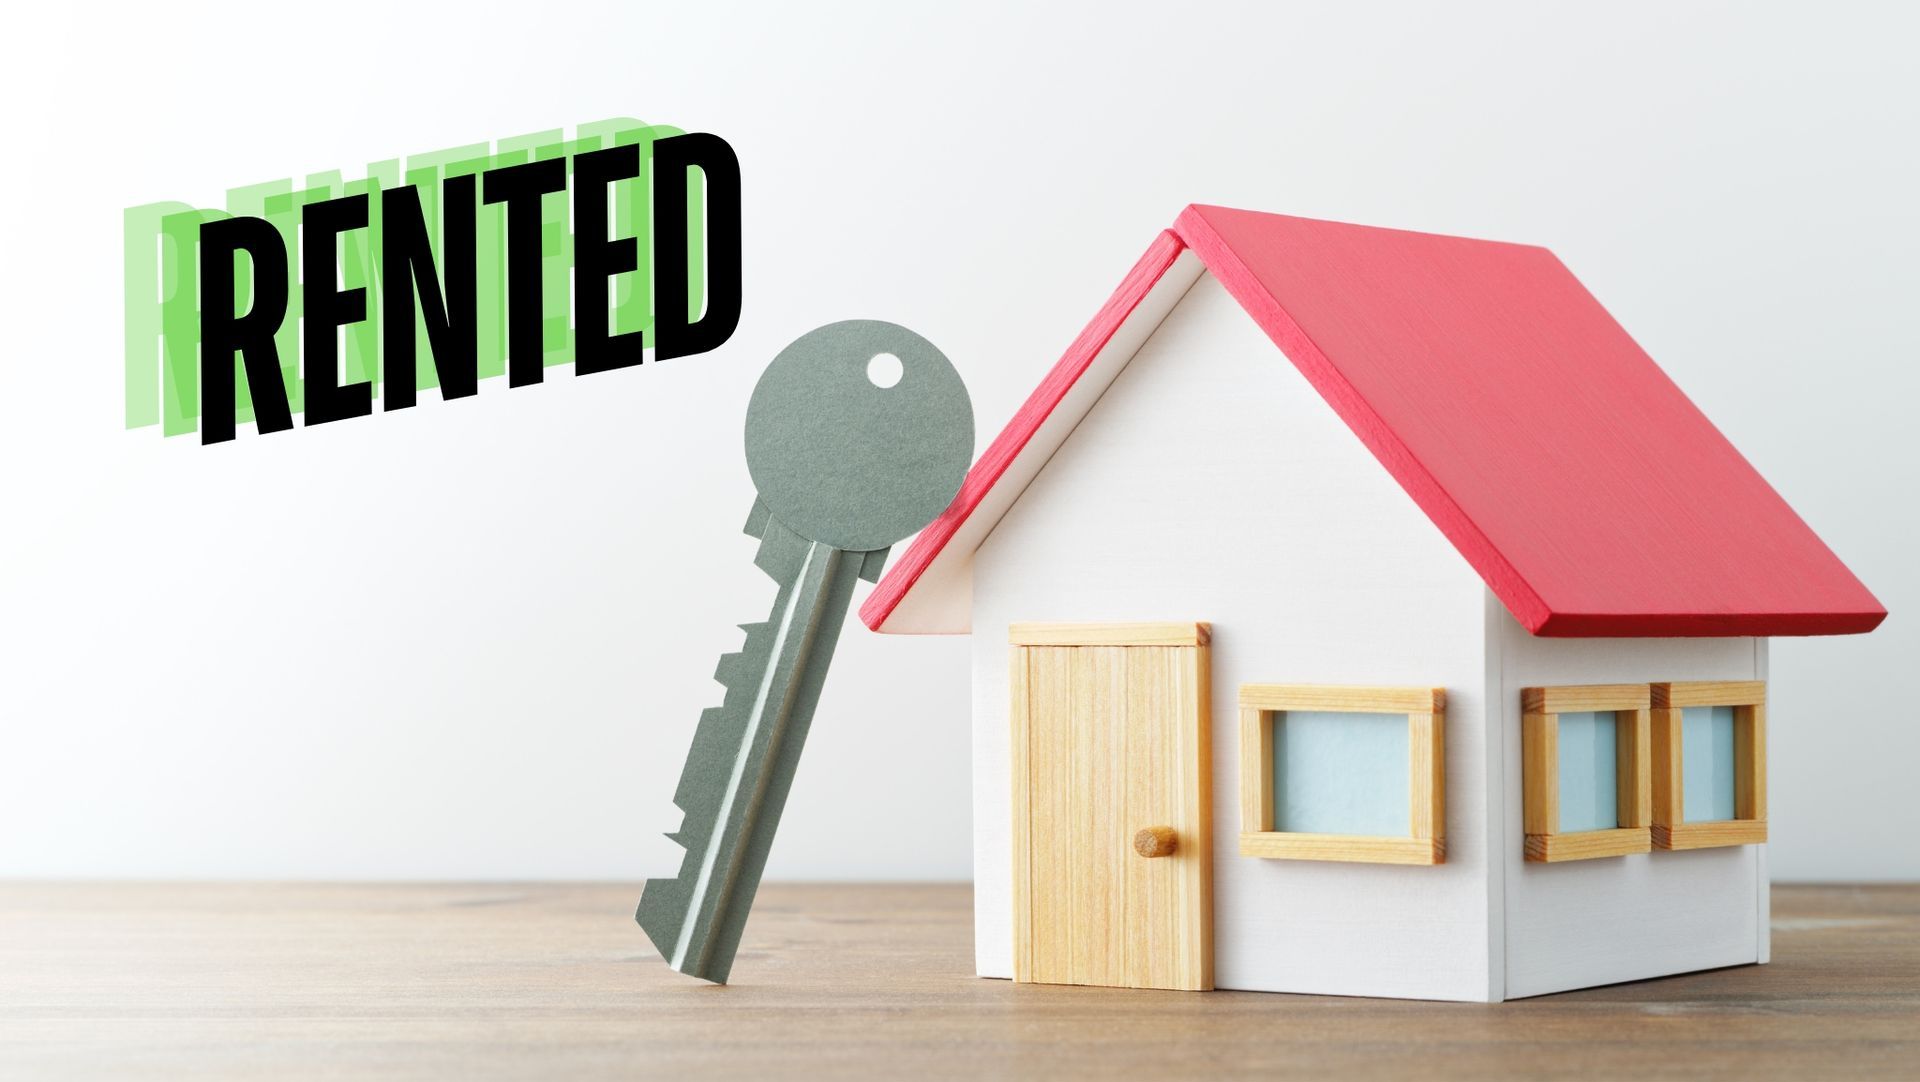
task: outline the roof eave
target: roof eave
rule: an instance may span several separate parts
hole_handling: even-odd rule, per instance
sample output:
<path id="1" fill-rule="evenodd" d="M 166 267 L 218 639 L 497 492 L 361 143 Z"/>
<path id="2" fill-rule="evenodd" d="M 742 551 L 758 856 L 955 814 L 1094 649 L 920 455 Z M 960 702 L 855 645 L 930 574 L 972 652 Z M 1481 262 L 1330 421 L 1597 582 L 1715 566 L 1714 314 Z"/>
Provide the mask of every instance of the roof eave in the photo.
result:
<path id="1" fill-rule="evenodd" d="M 1722 613 L 1674 614 L 1593 613 L 1552 613 L 1538 627 L 1528 629 L 1536 637 L 1559 638 L 1666 638 L 1822 636 L 1868 633 L 1878 627 L 1888 615 L 1883 607 L 1850 612 L 1726 614 Z"/>

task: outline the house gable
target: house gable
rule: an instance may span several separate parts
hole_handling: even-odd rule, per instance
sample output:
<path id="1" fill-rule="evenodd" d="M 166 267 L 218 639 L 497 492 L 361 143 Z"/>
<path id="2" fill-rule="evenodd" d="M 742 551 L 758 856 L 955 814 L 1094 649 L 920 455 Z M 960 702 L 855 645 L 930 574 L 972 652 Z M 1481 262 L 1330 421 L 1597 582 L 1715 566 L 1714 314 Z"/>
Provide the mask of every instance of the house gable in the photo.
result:
<path id="1" fill-rule="evenodd" d="M 1162 313 L 1195 254 L 1435 523 L 1529 633 L 1553 636 L 1695 636 L 1850 633 L 1871 630 L 1886 611 L 1557 260 L 1544 249 L 1205 207 L 1190 207 L 1142 260 L 976 466 L 951 507 L 918 537 L 861 608 L 862 618 L 875 630 L 935 633 L 967 630 L 965 576 L 972 554 Z"/>

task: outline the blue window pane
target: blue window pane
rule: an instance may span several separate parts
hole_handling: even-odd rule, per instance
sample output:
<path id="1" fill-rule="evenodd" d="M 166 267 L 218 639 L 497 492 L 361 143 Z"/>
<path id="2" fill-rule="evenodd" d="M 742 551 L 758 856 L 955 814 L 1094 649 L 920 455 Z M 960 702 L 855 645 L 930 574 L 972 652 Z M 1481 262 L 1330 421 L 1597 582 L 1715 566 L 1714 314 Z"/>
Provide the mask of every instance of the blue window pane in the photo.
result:
<path id="1" fill-rule="evenodd" d="M 1686 707 L 1682 711 L 1682 785 L 1684 797 L 1682 812 L 1685 821 L 1691 822 L 1733 819 L 1735 815 L 1734 744 L 1734 707 L 1730 706 Z"/>
<path id="2" fill-rule="evenodd" d="M 1334 712 L 1289 711 L 1273 716 L 1274 829 L 1280 831 L 1405 837 L 1410 834 L 1409 722 L 1406 715 Z"/>
<path id="3" fill-rule="evenodd" d="M 1574 832 L 1617 828 L 1618 824 L 1616 796 L 1616 714 L 1608 712 L 1561 713 L 1558 717 L 1559 787 L 1559 828 L 1561 832 Z"/>

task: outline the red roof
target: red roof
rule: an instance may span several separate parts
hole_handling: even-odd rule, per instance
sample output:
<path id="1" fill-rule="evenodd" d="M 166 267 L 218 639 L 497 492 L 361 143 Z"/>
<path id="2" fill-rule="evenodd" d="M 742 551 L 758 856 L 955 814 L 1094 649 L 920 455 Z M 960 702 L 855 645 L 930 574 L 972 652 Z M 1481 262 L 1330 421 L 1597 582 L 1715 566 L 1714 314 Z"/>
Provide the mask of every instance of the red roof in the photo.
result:
<path id="1" fill-rule="evenodd" d="M 1191 206 L 1157 241 L 975 466 L 950 507 L 917 538 L 861 607 L 862 620 L 879 631 L 957 535 L 977 546 L 1018 492 L 986 498 L 1158 279 L 1189 248 L 1290 359 L 1531 633 L 1550 636 L 1700 636 L 1838 634 L 1870 631 L 1886 617 L 1884 608 L 1551 252 L 1543 248 L 1352 225 L 1207 206 Z M 969 522 L 987 500 L 994 522 Z"/>

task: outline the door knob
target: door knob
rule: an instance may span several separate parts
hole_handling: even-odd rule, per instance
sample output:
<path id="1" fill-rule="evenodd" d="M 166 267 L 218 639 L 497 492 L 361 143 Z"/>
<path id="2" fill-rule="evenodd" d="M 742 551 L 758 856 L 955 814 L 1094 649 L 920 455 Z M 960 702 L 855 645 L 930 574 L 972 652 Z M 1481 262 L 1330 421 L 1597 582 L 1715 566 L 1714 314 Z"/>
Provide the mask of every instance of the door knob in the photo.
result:
<path id="1" fill-rule="evenodd" d="M 1141 829 L 1133 837 L 1133 847 L 1138 854 L 1148 858 L 1171 856 L 1177 848 L 1177 835 L 1173 828 L 1165 826 L 1154 826 Z"/>

